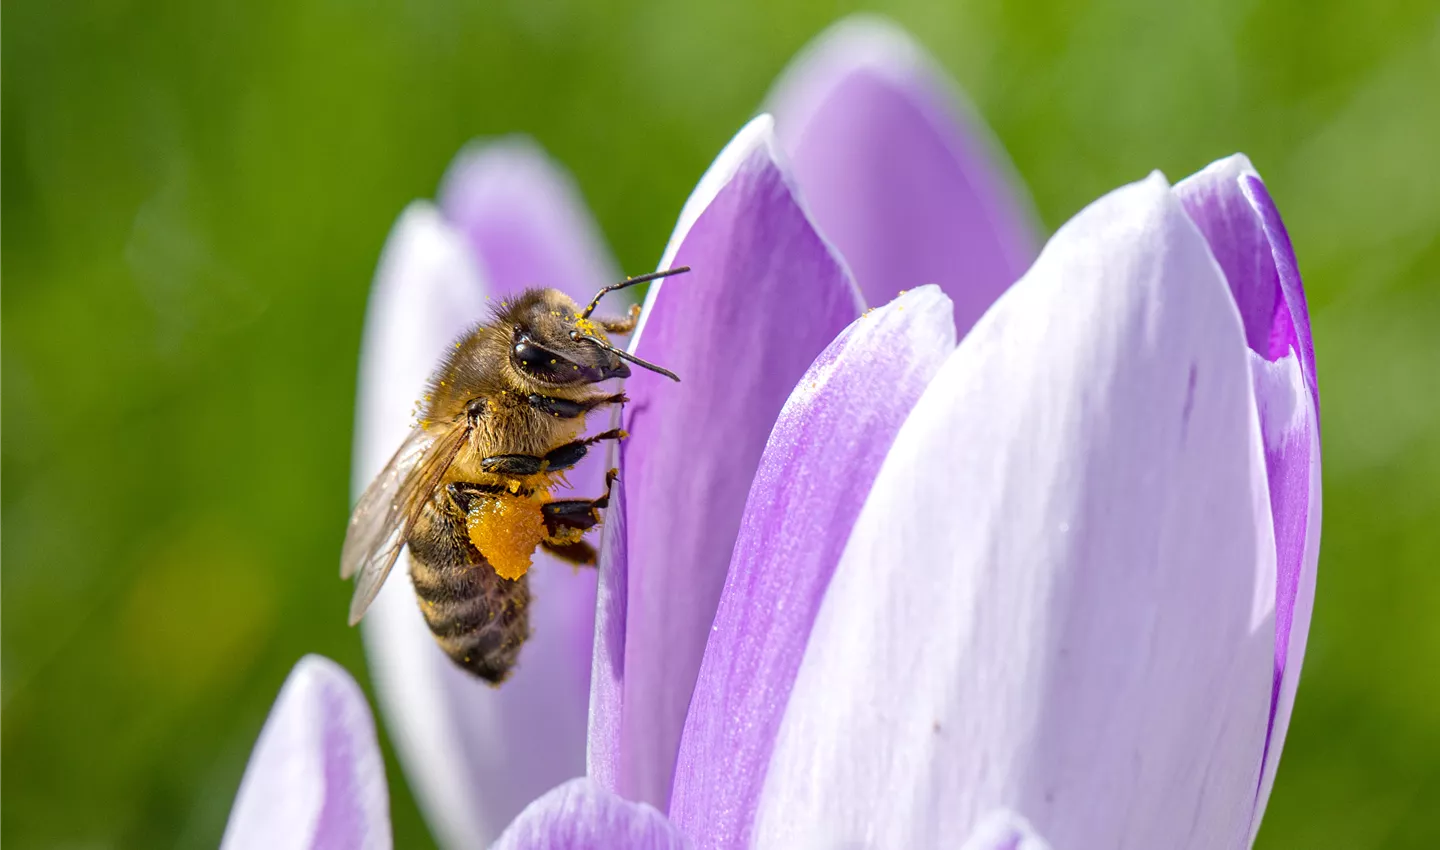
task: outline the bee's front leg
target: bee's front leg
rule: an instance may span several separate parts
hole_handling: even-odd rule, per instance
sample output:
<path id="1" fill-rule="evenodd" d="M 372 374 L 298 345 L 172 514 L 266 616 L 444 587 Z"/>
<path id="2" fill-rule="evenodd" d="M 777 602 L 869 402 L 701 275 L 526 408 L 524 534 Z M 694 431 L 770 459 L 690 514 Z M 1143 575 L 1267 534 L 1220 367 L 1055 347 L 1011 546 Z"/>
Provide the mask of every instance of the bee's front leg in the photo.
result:
<path id="1" fill-rule="evenodd" d="M 579 418 L 602 406 L 625 403 L 629 399 L 622 393 L 607 395 L 599 395 L 577 401 L 536 394 L 530 394 L 527 398 L 528 404 L 534 409 L 545 414 L 564 419 Z"/>
<path id="2" fill-rule="evenodd" d="M 594 322 L 609 333 L 624 335 L 631 333 L 637 324 L 641 311 L 641 306 L 637 304 L 631 306 L 626 317 L 622 318 L 608 317 L 597 317 Z"/>

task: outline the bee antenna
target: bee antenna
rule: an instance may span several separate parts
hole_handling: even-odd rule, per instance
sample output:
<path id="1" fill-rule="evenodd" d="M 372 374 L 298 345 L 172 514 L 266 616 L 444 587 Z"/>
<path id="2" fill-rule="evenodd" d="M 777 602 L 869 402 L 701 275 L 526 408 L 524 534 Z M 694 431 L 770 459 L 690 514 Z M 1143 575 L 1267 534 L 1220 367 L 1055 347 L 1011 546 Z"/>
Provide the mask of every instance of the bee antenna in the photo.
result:
<path id="1" fill-rule="evenodd" d="M 596 308 L 601 299 L 609 293 L 635 285 L 671 276 L 689 272 L 691 268 L 686 265 L 629 278 L 621 282 L 604 287 L 599 291 L 579 317 L 581 319 L 587 319 Z"/>
<path id="2" fill-rule="evenodd" d="M 615 347 L 595 336 L 580 333 L 576 338 L 594 343 L 599 347 L 614 354 L 621 359 L 635 364 L 641 367 L 663 375 L 679 383 L 680 378 L 674 373 L 657 365 L 644 360 Z"/>

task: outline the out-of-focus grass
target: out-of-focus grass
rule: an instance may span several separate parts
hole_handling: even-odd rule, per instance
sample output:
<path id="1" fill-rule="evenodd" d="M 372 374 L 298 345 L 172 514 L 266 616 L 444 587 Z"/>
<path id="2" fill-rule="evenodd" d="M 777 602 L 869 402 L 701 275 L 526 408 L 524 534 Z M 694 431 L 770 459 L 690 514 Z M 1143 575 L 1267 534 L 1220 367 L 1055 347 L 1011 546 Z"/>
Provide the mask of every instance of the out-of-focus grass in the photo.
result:
<path id="1" fill-rule="evenodd" d="M 324 652 L 365 679 L 358 636 L 343 626 L 348 590 L 334 575 L 346 513 L 354 373 L 364 296 L 385 231 L 409 199 L 430 195 L 452 154 L 473 137 L 527 131 L 572 169 L 627 271 L 652 268 L 692 182 L 756 106 L 787 57 L 851 3 L 725 3 L 352 3 L 294 0 L 43 3 L 8 2 L 3 37 L 3 653 L 4 843 L 11 847 L 213 847 L 255 736 L 284 674 L 303 652 Z M 1178 4 L 978 0 L 964 4 L 880 3 L 922 38 L 968 91 L 1011 153 L 1051 228 L 1102 192 L 1160 167 L 1174 180 L 1235 149 L 1250 153 L 1287 217 L 1310 292 L 1323 394 L 1326 492 L 1320 588 L 1299 704 L 1260 846 L 1268 848 L 1440 847 L 1440 676 L 1440 279 L 1440 18 L 1430 0 Z M 430 840 L 391 761 L 397 847 L 423 846 Z"/>

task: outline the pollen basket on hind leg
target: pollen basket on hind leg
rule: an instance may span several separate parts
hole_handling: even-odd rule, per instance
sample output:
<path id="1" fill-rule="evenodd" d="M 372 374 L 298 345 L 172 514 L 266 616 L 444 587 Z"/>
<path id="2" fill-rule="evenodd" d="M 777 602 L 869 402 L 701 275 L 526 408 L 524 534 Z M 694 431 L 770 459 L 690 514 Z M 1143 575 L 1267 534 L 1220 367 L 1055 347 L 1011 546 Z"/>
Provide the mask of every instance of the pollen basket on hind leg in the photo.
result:
<path id="1" fill-rule="evenodd" d="M 467 514 L 466 521 L 467 532 L 471 542 L 502 579 L 515 580 L 526 574 L 531 565 L 534 552 L 544 538 L 546 531 L 540 506 L 550 499 L 547 492 L 540 490 L 529 496 L 507 494 L 476 500 Z"/>

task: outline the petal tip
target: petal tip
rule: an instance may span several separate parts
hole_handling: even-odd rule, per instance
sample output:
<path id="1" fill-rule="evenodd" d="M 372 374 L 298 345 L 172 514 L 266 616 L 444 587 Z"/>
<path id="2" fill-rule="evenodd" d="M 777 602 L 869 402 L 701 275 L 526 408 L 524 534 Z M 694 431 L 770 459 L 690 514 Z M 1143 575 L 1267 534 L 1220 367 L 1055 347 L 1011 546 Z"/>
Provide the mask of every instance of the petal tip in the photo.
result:
<path id="1" fill-rule="evenodd" d="M 727 184 L 759 153 L 778 166 L 784 163 L 775 136 L 775 121 L 769 113 L 763 113 L 753 118 L 727 143 L 701 178 L 682 208 L 675 228 L 662 256 L 659 268 L 669 268 L 680 246 L 700 216 Z M 649 290 L 656 293 L 663 285 L 663 281 L 658 281 Z"/>
<path id="2" fill-rule="evenodd" d="M 927 60 L 924 50 L 902 27 L 888 17 L 868 12 L 849 16 L 830 26 L 805 46 L 781 73 L 766 99 L 776 114 L 786 115 L 786 126 L 803 127 L 808 123 L 805 117 L 814 112 L 845 79 L 854 73 L 868 73 L 899 88 L 907 87 L 926 66 Z"/>

